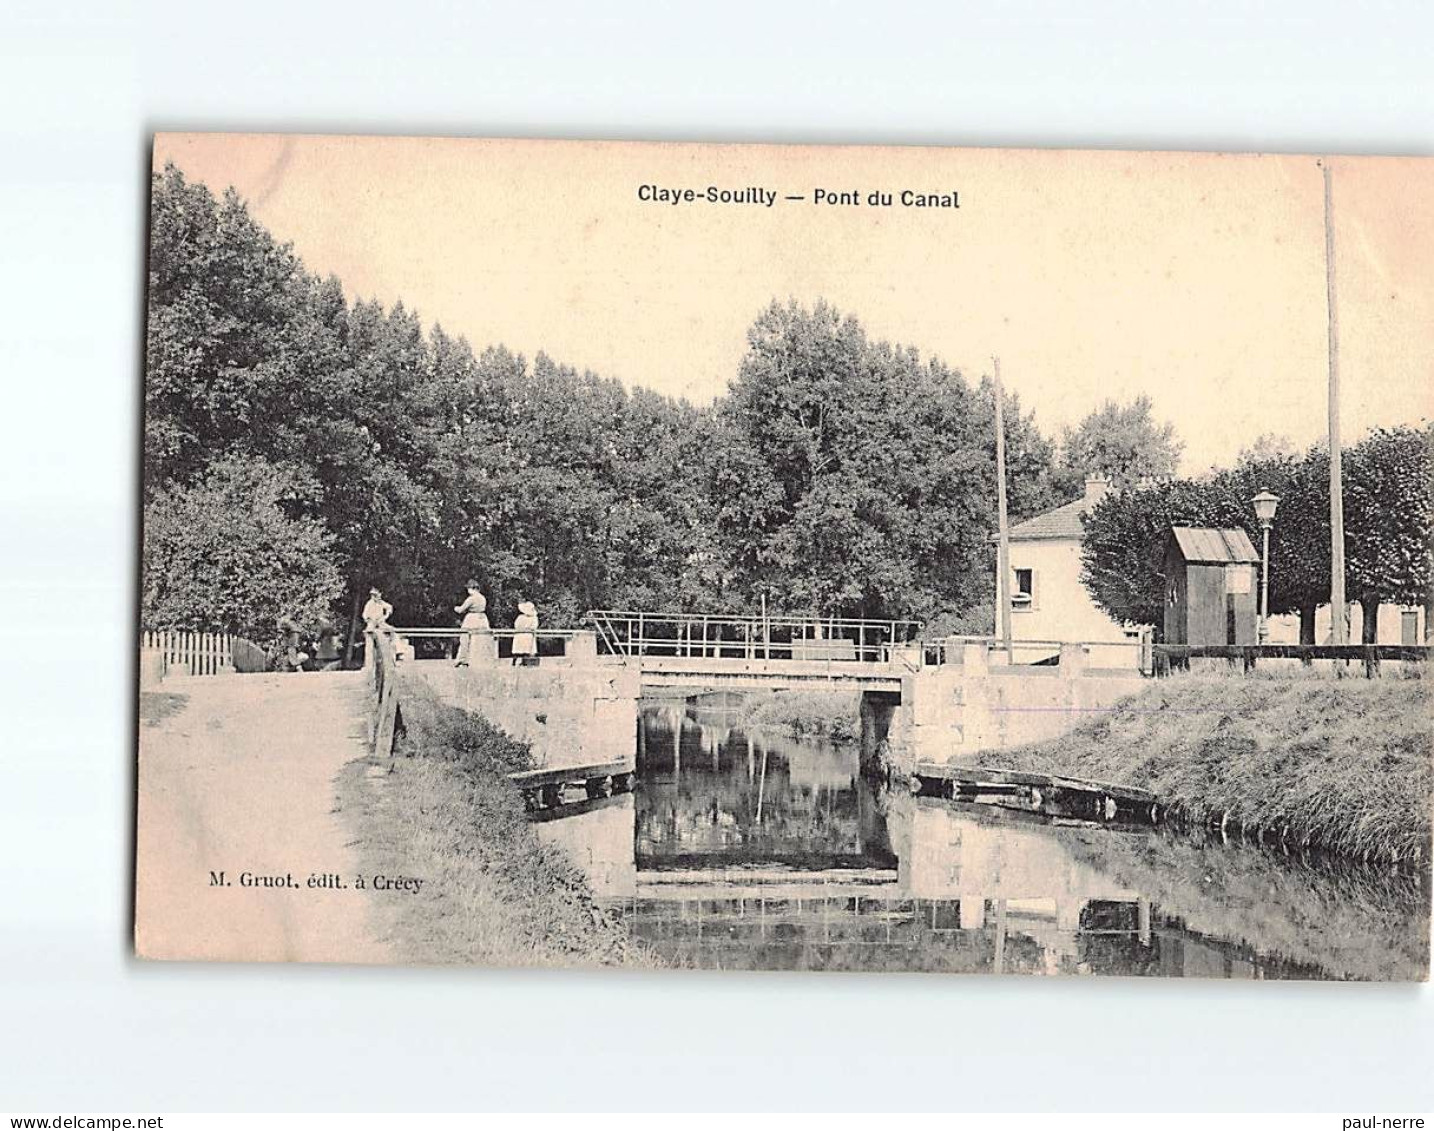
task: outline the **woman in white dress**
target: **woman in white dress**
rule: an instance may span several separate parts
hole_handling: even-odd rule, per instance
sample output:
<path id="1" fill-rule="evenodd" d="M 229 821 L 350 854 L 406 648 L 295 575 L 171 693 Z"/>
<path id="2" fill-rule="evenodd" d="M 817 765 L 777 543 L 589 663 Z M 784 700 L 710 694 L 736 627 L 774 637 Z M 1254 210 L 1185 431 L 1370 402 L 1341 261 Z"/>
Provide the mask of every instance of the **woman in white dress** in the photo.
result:
<path id="1" fill-rule="evenodd" d="M 514 664 L 519 665 L 526 663 L 530 657 L 536 659 L 537 654 L 536 633 L 539 626 L 536 606 L 531 601 L 521 601 L 518 605 L 518 615 L 514 622 L 515 633 L 513 638 L 512 653 Z"/>
<path id="2" fill-rule="evenodd" d="M 486 614 L 486 597 L 481 593 L 477 580 L 469 580 L 467 584 L 467 598 L 454 611 L 463 617 L 460 626 L 464 634 L 460 637 L 458 653 L 455 662 L 455 666 L 469 666 L 474 633 L 487 632 L 490 627 L 489 620 Z"/>

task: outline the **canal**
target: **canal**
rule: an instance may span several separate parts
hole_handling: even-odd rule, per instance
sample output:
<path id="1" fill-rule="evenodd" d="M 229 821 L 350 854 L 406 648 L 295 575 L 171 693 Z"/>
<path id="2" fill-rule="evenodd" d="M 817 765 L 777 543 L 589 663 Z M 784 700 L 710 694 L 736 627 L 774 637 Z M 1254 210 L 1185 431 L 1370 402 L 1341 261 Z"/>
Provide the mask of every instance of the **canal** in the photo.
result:
<path id="1" fill-rule="evenodd" d="M 856 747 L 740 729 L 735 714 L 667 699 L 646 704 L 641 714 L 635 791 L 563 807 L 541 815 L 540 836 L 563 846 L 585 870 L 599 898 L 623 917 L 635 937 L 674 966 L 710 969 L 773 969 L 1384 980 L 1419 979 L 1427 969 L 1430 896 L 1427 874 L 1400 873 L 1170 830 L 1053 819 L 1020 810 L 910 796 L 861 778 Z"/>

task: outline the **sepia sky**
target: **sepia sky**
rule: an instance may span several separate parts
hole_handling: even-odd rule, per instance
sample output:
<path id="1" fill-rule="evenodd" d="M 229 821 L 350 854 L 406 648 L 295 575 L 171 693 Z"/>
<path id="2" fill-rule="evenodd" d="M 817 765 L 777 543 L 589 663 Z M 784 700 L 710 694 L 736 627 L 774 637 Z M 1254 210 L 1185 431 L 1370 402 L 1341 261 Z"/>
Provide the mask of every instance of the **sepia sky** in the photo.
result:
<path id="1" fill-rule="evenodd" d="M 1300 447 L 1322 437 L 1326 424 L 1326 314 L 1321 172 L 1313 157 L 1098 152 L 534 142 L 207 134 L 157 136 L 156 168 L 169 160 L 217 192 L 233 184 L 259 219 L 318 273 L 338 275 L 350 297 L 398 300 L 480 349 L 494 342 L 702 403 L 723 392 L 740 362 L 748 326 L 770 299 L 826 300 L 859 317 L 871 336 L 914 346 L 978 378 L 999 354 L 1005 380 L 1050 435 L 1109 399 L 1148 394 L 1185 442 L 1184 472 L 1226 463 L 1261 433 L 1284 434 Z M 1334 158 L 1336 253 L 1345 439 L 1352 444 L 1368 427 L 1434 418 L 1433 160 Z M 775 190 L 777 205 L 642 203 L 642 187 Z M 901 190 L 960 194 L 960 210 L 899 206 Z M 813 204 L 817 189 L 859 192 L 857 207 Z M 893 207 L 868 206 L 872 191 L 891 193 Z"/>

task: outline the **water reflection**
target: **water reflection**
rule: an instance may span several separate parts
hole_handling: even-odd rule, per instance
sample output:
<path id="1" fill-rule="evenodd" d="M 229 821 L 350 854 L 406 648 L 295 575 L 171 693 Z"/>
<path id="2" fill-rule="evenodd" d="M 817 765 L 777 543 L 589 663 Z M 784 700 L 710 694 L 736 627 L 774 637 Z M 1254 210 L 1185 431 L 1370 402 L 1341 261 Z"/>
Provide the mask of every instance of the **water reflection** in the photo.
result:
<path id="1" fill-rule="evenodd" d="M 621 910 L 635 935 L 675 965 L 739 969 L 893 970 L 1272 978 L 1417 979 L 1428 972 L 1429 878 L 1280 855 L 1255 846 L 1200 841 L 1161 830 L 1116 830 L 978 806 L 881 792 L 859 777 L 855 750 L 740 731 L 721 715 L 668 703 L 643 712 L 637 793 L 580 804 L 539 825 L 539 835 L 562 844 L 591 875 L 597 894 Z"/>
<path id="2" fill-rule="evenodd" d="M 694 869 L 759 865 L 811 869 L 895 868 L 880 790 L 860 777 L 856 750 L 806 744 L 771 734 L 746 734 L 732 727 L 721 715 L 669 705 L 645 713 L 638 767 L 641 793 L 638 805 L 635 848 L 638 871 Z"/>

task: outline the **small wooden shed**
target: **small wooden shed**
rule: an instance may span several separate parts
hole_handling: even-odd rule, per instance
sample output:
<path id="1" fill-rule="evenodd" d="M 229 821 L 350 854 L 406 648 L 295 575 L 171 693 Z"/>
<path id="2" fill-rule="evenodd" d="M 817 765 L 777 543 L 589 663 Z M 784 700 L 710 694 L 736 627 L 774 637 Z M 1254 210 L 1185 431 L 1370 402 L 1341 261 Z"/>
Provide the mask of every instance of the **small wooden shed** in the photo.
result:
<path id="1" fill-rule="evenodd" d="M 1258 599 L 1257 570 L 1260 559 L 1247 533 L 1240 529 L 1172 527 L 1166 545 L 1164 557 L 1166 596 L 1164 619 L 1164 642 L 1197 646 L 1250 645 L 1257 644 Z"/>

